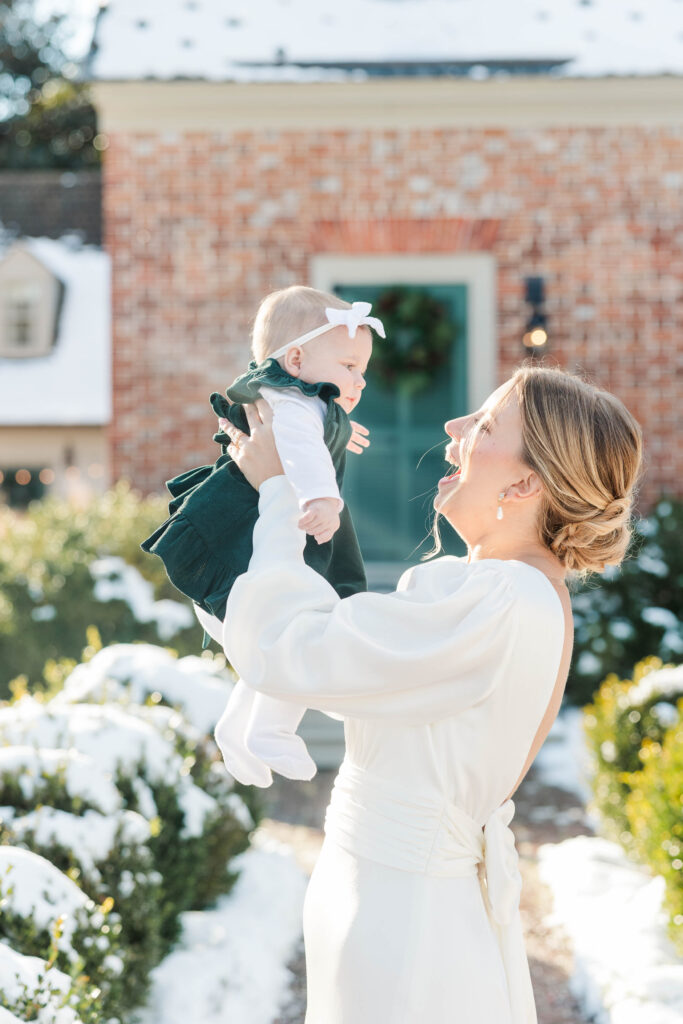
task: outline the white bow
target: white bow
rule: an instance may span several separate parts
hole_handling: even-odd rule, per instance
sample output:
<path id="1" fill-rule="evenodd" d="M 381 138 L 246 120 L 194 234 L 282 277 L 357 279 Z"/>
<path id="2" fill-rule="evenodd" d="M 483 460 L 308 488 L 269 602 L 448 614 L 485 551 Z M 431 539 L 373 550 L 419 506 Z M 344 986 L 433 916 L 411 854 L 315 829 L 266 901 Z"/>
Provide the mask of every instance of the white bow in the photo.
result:
<path id="1" fill-rule="evenodd" d="M 381 319 L 369 316 L 372 306 L 367 302 L 353 302 L 350 309 L 340 309 L 327 307 L 325 311 L 329 323 L 335 325 L 346 325 L 350 338 L 355 338 L 356 331 L 359 326 L 366 325 L 371 327 L 383 338 L 387 337 Z"/>
<path id="2" fill-rule="evenodd" d="M 518 857 L 514 835 L 508 824 L 514 815 L 514 802 L 509 798 L 491 814 L 484 828 L 485 850 L 485 864 L 488 892 L 493 915 L 499 924 L 505 925 L 510 922 L 519 905 L 522 881 L 518 865 Z"/>

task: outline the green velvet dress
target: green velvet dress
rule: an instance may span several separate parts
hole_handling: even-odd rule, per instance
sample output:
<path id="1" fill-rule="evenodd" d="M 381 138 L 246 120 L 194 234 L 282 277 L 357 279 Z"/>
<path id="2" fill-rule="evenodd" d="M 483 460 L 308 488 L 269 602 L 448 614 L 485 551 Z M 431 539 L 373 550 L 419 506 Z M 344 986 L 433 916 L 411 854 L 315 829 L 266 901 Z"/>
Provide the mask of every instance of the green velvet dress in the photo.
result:
<path id="1" fill-rule="evenodd" d="M 169 506 L 169 518 L 141 544 L 142 549 L 161 557 L 169 578 L 176 588 L 208 612 L 224 620 L 227 599 L 235 579 L 247 569 L 252 552 L 252 534 L 258 515 L 258 491 L 250 485 L 227 452 L 228 436 L 219 432 L 213 439 L 221 444 L 222 453 L 215 463 L 191 469 L 168 481 L 166 485 L 172 497 Z M 292 377 L 272 358 L 258 364 L 253 360 L 245 373 L 236 379 L 225 391 L 232 405 L 219 393 L 211 394 L 211 404 L 217 415 L 228 419 L 245 433 L 249 433 L 244 406 L 260 397 L 260 387 L 296 388 L 309 397 L 319 396 L 327 405 L 324 423 L 324 441 L 331 455 L 340 492 L 342 487 L 347 447 L 352 431 L 348 415 L 334 399 L 340 394 L 338 388 L 330 383 L 309 384 Z M 346 503 L 340 512 L 340 527 L 330 541 L 319 545 L 311 535 L 307 537 L 304 553 L 305 562 L 328 580 L 341 598 L 368 589 L 364 567 L 354 527 Z"/>

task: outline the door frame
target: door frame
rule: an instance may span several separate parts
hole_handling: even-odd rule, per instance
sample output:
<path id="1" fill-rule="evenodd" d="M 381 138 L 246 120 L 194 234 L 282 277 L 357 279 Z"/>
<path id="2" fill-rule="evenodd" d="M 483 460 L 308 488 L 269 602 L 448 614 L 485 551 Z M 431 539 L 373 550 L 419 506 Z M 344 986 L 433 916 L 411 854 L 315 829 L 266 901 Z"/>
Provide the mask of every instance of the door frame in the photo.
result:
<path id="1" fill-rule="evenodd" d="M 478 407 L 497 385 L 497 366 L 498 360 L 496 302 L 496 260 L 490 253 L 475 253 L 431 254 L 410 253 L 392 254 L 315 254 L 309 261 L 309 279 L 312 287 L 331 292 L 335 285 L 362 284 L 366 285 L 398 284 L 463 284 L 467 286 L 467 404 L 471 411 Z"/>

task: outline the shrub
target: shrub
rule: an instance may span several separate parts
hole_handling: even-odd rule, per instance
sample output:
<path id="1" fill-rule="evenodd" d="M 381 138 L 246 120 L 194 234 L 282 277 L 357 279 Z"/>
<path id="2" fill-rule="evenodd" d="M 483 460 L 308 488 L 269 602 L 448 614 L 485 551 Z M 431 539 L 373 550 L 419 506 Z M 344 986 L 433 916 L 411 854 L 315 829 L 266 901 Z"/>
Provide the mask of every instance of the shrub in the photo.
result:
<path id="1" fill-rule="evenodd" d="M 71 978 L 72 990 L 81 1011 L 99 1011 L 101 1006 L 121 1004 L 123 961 L 120 956 L 120 918 L 112 909 L 113 901 L 106 901 L 99 907 L 83 893 L 78 886 L 44 858 L 32 852 L 6 845 L 0 847 L 0 902 L 2 906 L 0 933 L 4 942 L 28 955 L 42 957 L 47 952 L 49 961 Z"/>
<path id="2" fill-rule="evenodd" d="M 91 810 L 79 815 L 42 805 L 36 810 L 6 821 L 4 827 L 7 840 L 38 853 L 78 885 L 93 902 L 105 905 L 111 900 L 117 911 L 121 926 L 120 935 L 123 990 L 120 994 L 121 1006 L 132 1007 L 144 1000 L 149 972 L 166 951 L 160 937 L 161 929 L 159 915 L 162 876 L 155 870 L 149 845 L 150 825 L 143 817 L 128 810 L 105 816 Z"/>
<path id="3" fill-rule="evenodd" d="M 107 907 L 116 924 L 117 954 L 106 963 L 120 969 L 111 979 L 97 960 L 87 930 L 78 933 L 79 972 L 100 990 L 96 1012 L 79 989 L 79 1012 L 85 1024 L 106 1019 L 121 1020 L 146 997 L 150 969 L 167 953 L 178 934 L 182 911 L 203 908 L 228 891 L 236 878 L 229 865 L 232 857 L 246 848 L 254 820 L 216 756 L 217 750 L 207 734 L 231 691 L 220 657 L 176 659 L 161 649 L 135 644 L 102 649 L 72 671 L 49 700 L 22 693 L 0 713 L 0 804 L 4 805 L 0 833 L 0 849 L 43 858 L 56 875 L 75 888 L 87 905 Z M 1 920 L 0 931 L 19 952 L 48 959 L 50 934 L 25 906 Z M 182 706 L 190 708 L 201 729 L 183 715 Z M 60 951 L 59 969 L 70 970 Z M 163 701 L 177 696 L 177 708 Z"/>
<path id="4" fill-rule="evenodd" d="M 644 768 L 633 781 L 633 788 L 626 801 L 626 813 L 633 838 L 633 848 L 636 854 L 665 879 L 665 908 L 668 912 L 670 935 L 679 953 L 683 956 L 683 699 L 677 703 L 681 721 L 666 732 L 661 741 L 646 739 L 640 755 Z"/>
<path id="5" fill-rule="evenodd" d="M 589 699 L 596 686 L 610 671 L 626 678 L 635 663 L 649 655 L 656 655 L 663 661 L 678 661 L 683 651 L 683 502 L 663 498 L 649 516 L 638 522 L 628 555 L 620 569 L 610 570 L 601 577 L 594 577 L 573 596 L 575 631 L 574 659 L 568 689 L 569 698 L 579 703 Z"/>
<path id="6" fill-rule="evenodd" d="M 105 645 L 118 641 L 168 642 L 171 636 L 163 627 L 175 609 L 175 625 L 170 621 L 173 646 L 181 653 L 199 652 L 203 635 L 191 610 L 191 605 L 167 580 L 161 561 L 140 551 L 139 544 L 167 514 L 164 498 L 141 498 L 122 483 L 81 509 L 55 497 L 32 503 L 24 513 L 0 506 L 0 699 L 9 696 L 8 682 L 22 673 L 33 689 L 46 686 L 41 672 L 46 659 L 79 658 L 89 624 L 97 627 Z M 151 607 L 155 599 L 162 604 Z"/>
<path id="7" fill-rule="evenodd" d="M 36 1022 L 40 1024 L 101 1024 L 100 1000 L 87 987 L 84 994 L 69 976 L 56 967 L 54 961 L 57 952 L 53 935 L 50 958 L 46 960 L 21 954 L 3 942 L 0 942 L 0 975 L 4 1012 L 13 1014 L 6 1023 Z M 1 1016 L 3 1024 L 6 1018 Z"/>
<path id="8" fill-rule="evenodd" d="M 626 801 L 653 745 L 661 744 L 666 731 L 678 718 L 677 701 L 683 694 L 683 667 L 663 667 L 659 658 L 648 658 L 636 665 L 631 679 L 623 680 L 613 674 L 607 677 L 595 695 L 593 703 L 585 707 L 584 727 L 593 762 L 592 782 L 595 806 L 604 821 L 606 833 L 629 851 L 633 850 L 634 842 L 626 812 Z"/>

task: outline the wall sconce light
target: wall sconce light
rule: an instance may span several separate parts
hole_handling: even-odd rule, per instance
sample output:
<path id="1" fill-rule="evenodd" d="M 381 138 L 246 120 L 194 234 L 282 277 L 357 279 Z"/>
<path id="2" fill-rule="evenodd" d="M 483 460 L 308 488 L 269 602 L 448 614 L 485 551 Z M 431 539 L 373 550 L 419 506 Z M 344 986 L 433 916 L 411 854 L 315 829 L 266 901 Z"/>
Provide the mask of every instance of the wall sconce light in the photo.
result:
<path id="1" fill-rule="evenodd" d="M 526 324 L 522 340 L 530 355 L 540 354 L 544 351 L 549 339 L 547 324 L 547 317 L 544 311 L 545 296 L 544 279 L 540 277 L 527 277 L 525 281 L 525 301 L 532 307 L 531 314 Z"/>

